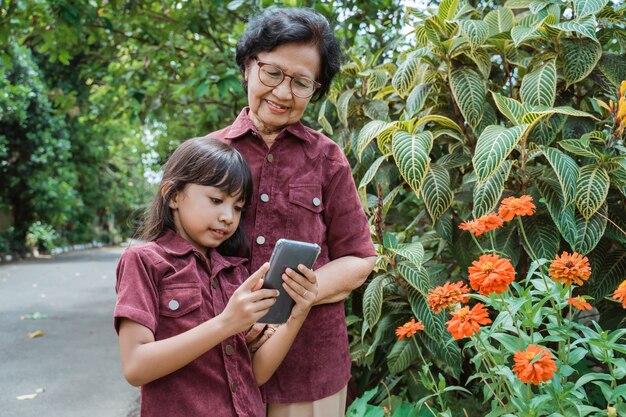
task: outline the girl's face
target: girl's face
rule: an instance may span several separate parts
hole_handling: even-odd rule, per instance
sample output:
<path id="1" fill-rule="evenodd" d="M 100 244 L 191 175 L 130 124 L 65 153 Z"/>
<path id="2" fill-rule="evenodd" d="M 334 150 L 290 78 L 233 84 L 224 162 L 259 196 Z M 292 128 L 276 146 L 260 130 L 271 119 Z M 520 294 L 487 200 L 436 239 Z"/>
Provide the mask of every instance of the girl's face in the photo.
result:
<path id="1" fill-rule="evenodd" d="M 290 86 L 291 78 L 285 76 L 281 84 L 275 87 L 268 87 L 259 81 L 259 67 L 256 60 L 252 59 L 247 64 L 244 77 L 247 81 L 249 114 L 256 127 L 260 132 L 269 134 L 274 133 L 288 125 L 298 122 L 301 118 L 311 98 L 299 98 L 292 94 Z M 259 53 L 257 57 L 258 61 L 277 67 L 290 76 L 301 76 L 317 80 L 321 65 L 321 58 L 317 47 L 311 44 L 289 43 L 280 46 L 269 52 Z"/>
<path id="2" fill-rule="evenodd" d="M 177 232 L 186 240 L 192 244 L 205 254 L 208 248 L 215 248 L 228 239 L 235 233 L 239 224 L 244 204 L 239 196 L 232 196 L 216 187 L 193 184 L 187 184 L 182 191 L 174 193 L 168 205 L 172 210 Z"/>

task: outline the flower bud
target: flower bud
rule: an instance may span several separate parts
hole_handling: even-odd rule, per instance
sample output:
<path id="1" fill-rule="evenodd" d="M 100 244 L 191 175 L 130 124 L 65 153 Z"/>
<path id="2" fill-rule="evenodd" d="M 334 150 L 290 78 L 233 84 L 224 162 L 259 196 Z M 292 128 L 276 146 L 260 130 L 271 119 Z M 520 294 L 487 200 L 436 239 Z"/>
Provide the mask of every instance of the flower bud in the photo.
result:
<path id="1" fill-rule="evenodd" d="M 617 417 L 617 412 L 616 408 L 611 406 L 607 406 L 607 417 Z"/>

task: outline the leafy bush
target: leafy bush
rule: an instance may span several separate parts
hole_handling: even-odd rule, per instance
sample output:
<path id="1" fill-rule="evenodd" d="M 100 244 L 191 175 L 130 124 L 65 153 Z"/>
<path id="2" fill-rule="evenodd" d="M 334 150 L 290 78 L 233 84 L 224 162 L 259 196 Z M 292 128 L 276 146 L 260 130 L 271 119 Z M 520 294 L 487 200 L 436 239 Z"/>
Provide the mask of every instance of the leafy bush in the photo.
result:
<path id="1" fill-rule="evenodd" d="M 40 252 L 48 253 L 55 247 L 58 236 L 52 226 L 38 221 L 37 221 L 29 226 L 26 236 L 26 244 L 31 248 Z"/>
<path id="2" fill-rule="evenodd" d="M 406 19 L 413 24 L 413 31 L 390 50 L 373 51 L 360 58 L 355 51 L 332 95 L 321 106 L 319 121 L 327 132 L 332 132 L 355 160 L 354 170 L 362 199 L 370 213 L 379 255 L 376 272 L 362 294 L 355 294 L 350 324 L 358 387 L 362 392 L 383 381 L 391 392 L 415 402 L 430 388 L 461 381 L 476 396 L 481 390 L 468 358 L 448 332 L 445 313 L 434 314 L 427 305 L 427 292 L 447 281 L 466 280 L 468 266 L 483 253 L 471 234 L 460 232 L 458 224 L 487 216 L 506 197 L 532 196 L 537 213 L 519 222 L 509 222 L 480 238 L 489 240 L 489 251 L 509 259 L 519 278 L 526 276 L 533 261 L 551 259 L 563 250 L 587 256 L 592 270 L 588 284 L 578 290 L 598 308 L 600 328 L 614 329 L 623 324 L 623 308 L 607 299 L 626 275 L 626 151 L 617 102 L 620 82 L 626 78 L 626 8 L 601 1 L 550 1 L 510 0 L 503 6 L 477 9 L 455 0 L 443 0 L 437 10 L 424 12 L 407 7 Z M 422 320 L 425 328 L 415 337 L 419 344 L 395 340 L 393 331 L 412 317 Z M 440 371 L 442 380 L 421 378 L 420 371 L 430 360 L 433 375 Z M 381 392 L 372 402 L 381 402 L 387 393 Z M 538 310 L 541 314 L 552 315 L 548 308 Z M 528 303 L 534 299 L 526 292 Z"/>

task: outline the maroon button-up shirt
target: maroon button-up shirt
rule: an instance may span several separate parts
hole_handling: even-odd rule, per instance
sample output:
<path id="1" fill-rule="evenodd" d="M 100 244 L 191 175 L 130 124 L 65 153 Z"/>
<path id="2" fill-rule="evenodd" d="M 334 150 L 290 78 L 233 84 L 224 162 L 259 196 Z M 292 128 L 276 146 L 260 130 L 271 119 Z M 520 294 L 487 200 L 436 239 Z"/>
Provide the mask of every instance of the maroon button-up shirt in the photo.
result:
<path id="1" fill-rule="evenodd" d="M 317 243 L 321 246 L 321 252 L 314 267 L 318 268 L 335 259 L 345 256 L 367 257 L 376 255 L 371 239 L 368 222 L 360 203 L 347 159 L 340 148 L 330 139 L 298 122 L 283 129 L 270 148 L 263 142 L 245 108 L 231 126 L 208 135 L 234 146 L 246 158 L 253 174 L 254 185 L 253 198 L 242 219 L 244 230 L 251 241 L 250 270 L 254 271 L 269 259 L 277 239 L 284 238 Z M 317 306 L 312 309 L 287 356 L 272 378 L 262 388 L 264 400 L 269 403 L 287 403 L 318 400 L 338 392 L 349 381 L 351 364 L 343 302 Z"/>
<path id="2" fill-rule="evenodd" d="M 218 315 L 225 307 L 230 296 L 248 276 L 246 269 L 243 265 L 244 259 L 223 257 L 214 250 L 209 250 L 210 265 L 194 246 L 172 231 L 168 231 L 156 241 L 128 248 L 121 257 L 117 270 L 117 302 L 114 314 L 116 331 L 121 318 L 128 318 L 150 329 L 155 334 L 155 340 L 162 340 L 184 332 Z M 228 338 L 206 353 L 181 369 L 141 387 L 141 415 L 150 417 L 193 416 L 237 417 L 265 416 L 263 402 L 252 371 L 250 354 L 246 345 L 244 335 L 240 333 Z"/>

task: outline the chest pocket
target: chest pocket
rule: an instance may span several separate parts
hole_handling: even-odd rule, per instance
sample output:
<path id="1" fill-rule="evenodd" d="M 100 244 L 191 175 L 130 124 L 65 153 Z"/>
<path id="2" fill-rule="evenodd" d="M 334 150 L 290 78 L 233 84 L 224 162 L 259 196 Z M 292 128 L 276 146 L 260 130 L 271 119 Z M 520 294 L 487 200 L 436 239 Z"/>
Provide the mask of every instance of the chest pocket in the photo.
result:
<path id="1" fill-rule="evenodd" d="M 202 321 L 201 312 L 202 294 L 200 285 L 193 283 L 175 284 L 169 285 L 161 289 L 159 296 L 159 319 L 156 338 L 158 340 L 170 337 L 181 333 L 199 325 Z"/>
<path id="2" fill-rule="evenodd" d="M 317 184 L 291 184 L 289 187 L 289 205 L 288 228 L 288 235 L 290 239 L 300 240 L 317 243 L 321 243 L 326 229 L 323 217 L 324 205 L 321 186 Z"/>

